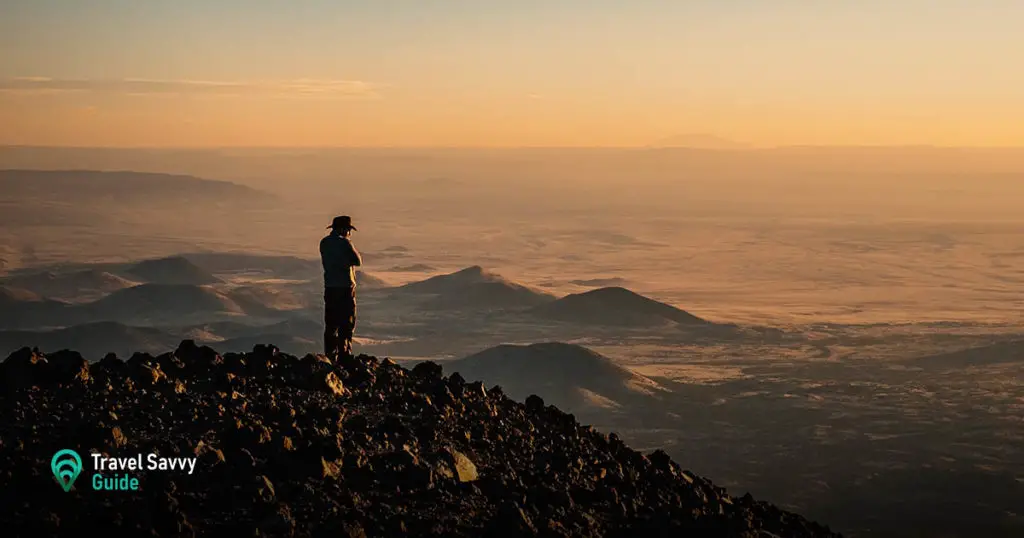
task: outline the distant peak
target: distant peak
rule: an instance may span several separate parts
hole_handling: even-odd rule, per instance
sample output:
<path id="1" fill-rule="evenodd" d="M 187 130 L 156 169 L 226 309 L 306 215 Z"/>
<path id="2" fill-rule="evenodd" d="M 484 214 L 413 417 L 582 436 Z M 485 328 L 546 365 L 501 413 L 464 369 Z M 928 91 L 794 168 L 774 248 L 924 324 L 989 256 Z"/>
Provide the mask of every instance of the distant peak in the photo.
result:
<path id="1" fill-rule="evenodd" d="M 581 293 L 587 295 L 628 296 L 640 296 L 640 294 L 621 286 L 609 286 L 598 288 Z"/>
<path id="2" fill-rule="evenodd" d="M 704 320 L 674 306 L 645 296 L 620 286 L 610 286 L 568 295 L 549 304 L 542 305 L 534 311 L 540 315 L 565 321 L 603 325 L 619 326 L 623 325 L 650 326 L 662 324 L 668 321 L 687 324 L 706 323 Z"/>
<path id="3" fill-rule="evenodd" d="M 563 352 L 567 351 L 578 352 L 582 352 L 588 354 L 596 354 L 598 353 L 582 345 L 556 341 L 549 341 L 547 342 L 540 342 L 529 344 L 525 346 L 513 344 L 509 344 L 509 346 L 520 348 L 525 347 L 531 349 L 545 351 L 559 351 Z"/>
<path id="4" fill-rule="evenodd" d="M 221 282 L 218 278 L 196 265 L 186 257 L 178 255 L 143 260 L 130 265 L 127 269 L 128 274 L 139 277 L 150 283 L 175 284 L 211 284 Z"/>
<path id="5" fill-rule="evenodd" d="M 478 265 L 473 265 L 446 275 L 457 281 L 475 282 L 488 281 L 498 281 L 505 280 L 501 276 Z"/>

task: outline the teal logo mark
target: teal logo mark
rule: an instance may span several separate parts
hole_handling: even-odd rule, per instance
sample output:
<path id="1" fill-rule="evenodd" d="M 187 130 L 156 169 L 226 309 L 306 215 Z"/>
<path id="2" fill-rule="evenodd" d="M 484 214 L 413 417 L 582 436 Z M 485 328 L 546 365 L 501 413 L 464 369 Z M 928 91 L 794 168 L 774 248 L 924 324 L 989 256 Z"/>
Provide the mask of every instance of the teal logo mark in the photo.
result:
<path id="1" fill-rule="evenodd" d="M 79 455 L 75 451 L 68 449 L 64 449 L 57 452 L 53 457 L 51 461 L 51 469 L 55 479 L 65 492 L 69 492 L 74 482 L 82 471 L 82 461 Z"/>

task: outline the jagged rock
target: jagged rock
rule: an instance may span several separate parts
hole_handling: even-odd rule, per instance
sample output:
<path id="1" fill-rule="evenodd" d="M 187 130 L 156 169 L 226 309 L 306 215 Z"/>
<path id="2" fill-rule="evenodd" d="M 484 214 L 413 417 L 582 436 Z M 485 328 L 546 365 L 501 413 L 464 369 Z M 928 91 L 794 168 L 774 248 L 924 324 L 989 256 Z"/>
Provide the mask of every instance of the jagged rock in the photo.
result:
<path id="1" fill-rule="evenodd" d="M 44 381 L 48 364 L 47 358 L 36 350 L 24 347 L 11 354 L 0 366 L 0 376 L 4 381 L 4 386 L 9 390 L 26 389 Z"/>
<path id="2" fill-rule="evenodd" d="M 87 384 L 90 382 L 90 366 L 88 362 L 82 355 L 77 352 L 68 350 L 63 350 L 47 355 L 47 360 L 49 364 L 50 374 L 55 382 L 62 384 L 76 383 Z"/>
<path id="3" fill-rule="evenodd" d="M 263 475 L 259 475 L 254 479 L 255 488 L 255 492 L 258 501 L 269 504 L 276 501 L 276 492 L 270 479 Z"/>
<path id="4" fill-rule="evenodd" d="M 200 459 L 198 460 L 206 467 L 212 467 L 218 464 L 225 462 L 225 457 L 223 451 L 208 444 L 201 440 L 200 440 L 192 452 Z"/>
<path id="5" fill-rule="evenodd" d="M 47 356 L 40 353 L 38 349 L 23 347 L 13 352 L 0 366 L 0 374 L 7 389 L 27 388 L 34 386 L 67 385 L 75 383 L 88 384 L 91 380 L 88 361 L 75 351 L 63 349 Z"/>
<path id="6" fill-rule="evenodd" d="M 101 382 L 106 381 L 112 378 L 119 378 L 124 376 L 128 370 L 127 364 L 113 353 L 108 353 L 97 363 L 90 365 L 90 372 L 91 376 Z"/>
<path id="7" fill-rule="evenodd" d="M 140 352 L 136 352 L 126 361 L 126 365 L 130 368 L 136 368 L 142 365 L 152 366 L 155 362 L 155 358 L 148 353 Z"/>
<path id="8" fill-rule="evenodd" d="M 483 383 L 479 381 L 467 384 L 465 394 L 475 397 L 486 398 L 487 396 L 487 391 Z"/>
<path id="9" fill-rule="evenodd" d="M 450 476 L 460 482 L 472 482 L 479 478 L 476 468 L 476 464 L 463 453 L 450 447 L 441 451 L 441 456 L 446 468 L 445 474 Z"/>
<path id="10" fill-rule="evenodd" d="M 151 366 L 147 364 L 137 364 L 131 373 L 131 379 L 143 386 L 155 386 L 163 382 L 168 381 L 168 377 L 157 364 Z"/>
<path id="11" fill-rule="evenodd" d="M 498 386 L 488 389 L 454 374 L 444 379 L 440 365 L 423 362 L 410 372 L 391 361 L 361 355 L 332 362 L 319 355 L 290 356 L 271 346 L 258 346 L 250 353 L 221 355 L 186 340 L 174 351 L 156 357 L 139 352 L 126 362 L 111 355 L 90 366 L 71 351 L 48 357 L 28 348 L 17 351 L 0 365 L 0 453 L 0 506 L 0 527 L 13 536 L 62 534 L 68 529 L 88 528 L 113 535 L 152 533 L 165 536 L 596 536 L 680 535 L 738 537 L 758 536 L 835 537 L 827 528 L 747 496 L 734 499 L 705 479 L 686 473 L 661 450 L 645 456 L 625 445 L 615 433 L 605 436 L 532 395 L 523 404 L 509 400 Z M 194 473 L 145 473 L 141 491 L 106 495 L 84 495 L 80 484 L 58 503 L 44 476 L 54 451 L 67 447 L 117 456 L 139 453 L 198 458 Z"/>
<path id="12" fill-rule="evenodd" d="M 539 412 L 544 410 L 545 406 L 543 399 L 539 396 L 534 394 L 527 397 L 525 404 L 527 409 L 532 412 Z"/>
<path id="13" fill-rule="evenodd" d="M 341 379 L 332 371 L 321 374 L 320 388 L 329 393 L 339 397 L 344 396 L 347 392 Z"/>
<path id="14" fill-rule="evenodd" d="M 121 449 L 129 445 L 128 438 L 125 436 L 120 427 L 116 426 L 111 429 L 108 441 L 108 444 L 113 448 Z"/>
<path id="15" fill-rule="evenodd" d="M 175 352 L 168 358 L 173 358 L 179 360 L 180 367 L 198 373 L 209 372 L 218 368 L 223 364 L 223 358 L 214 350 L 207 346 L 197 346 L 193 340 L 183 340 Z M 162 364 L 161 365 L 165 371 L 172 370 L 165 365 Z"/>
<path id="16" fill-rule="evenodd" d="M 432 361 L 425 361 L 415 365 L 412 371 L 412 375 L 423 380 L 433 380 L 440 379 L 443 374 L 443 367 L 440 365 Z"/>
<path id="17" fill-rule="evenodd" d="M 328 461 L 321 457 L 320 464 L 321 462 L 321 470 L 320 477 L 324 479 L 339 479 L 341 476 L 341 468 L 335 461 Z"/>

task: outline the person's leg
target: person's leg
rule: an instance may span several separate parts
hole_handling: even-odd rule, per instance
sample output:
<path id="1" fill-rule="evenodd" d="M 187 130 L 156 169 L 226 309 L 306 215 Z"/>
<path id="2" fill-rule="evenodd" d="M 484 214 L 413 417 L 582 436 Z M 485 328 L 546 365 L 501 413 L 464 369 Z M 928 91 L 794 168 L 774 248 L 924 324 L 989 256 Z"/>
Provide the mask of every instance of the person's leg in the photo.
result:
<path id="1" fill-rule="evenodd" d="M 335 289 L 331 288 L 325 288 L 324 299 L 325 316 L 324 321 L 325 325 L 324 336 L 324 353 L 328 358 L 332 358 L 336 357 L 339 351 L 339 330 L 341 323 L 341 316 L 343 313 L 339 311 L 337 294 Z"/>
<path id="2" fill-rule="evenodd" d="M 341 321 L 341 326 L 339 331 L 340 347 L 340 351 L 349 356 L 353 355 L 352 341 L 356 322 L 356 307 L 355 288 L 346 291 L 346 296 L 339 299 L 339 304 L 344 301 L 344 311 Z"/>

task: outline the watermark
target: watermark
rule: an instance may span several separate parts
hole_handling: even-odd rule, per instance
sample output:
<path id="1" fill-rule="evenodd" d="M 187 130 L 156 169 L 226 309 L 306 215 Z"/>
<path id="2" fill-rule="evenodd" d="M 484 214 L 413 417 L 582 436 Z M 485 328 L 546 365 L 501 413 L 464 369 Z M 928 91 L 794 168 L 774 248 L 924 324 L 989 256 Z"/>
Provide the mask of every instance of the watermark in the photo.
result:
<path id="1" fill-rule="evenodd" d="M 92 490 L 100 491 L 137 491 L 141 488 L 139 478 L 135 474 L 142 471 L 173 472 L 181 472 L 191 475 L 195 471 L 197 457 L 164 457 L 154 453 L 118 457 L 105 455 L 98 453 L 91 453 L 88 459 L 92 465 L 92 475 L 89 483 Z M 65 492 L 69 492 L 83 470 L 83 460 L 73 449 L 63 449 L 55 453 L 51 461 L 51 470 L 55 480 Z"/>
<path id="2" fill-rule="evenodd" d="M 57 452 L 51 460 L 51 470 L 55 479 L 65 492 L 69 492 L 82 470 L 82 461 L 79 455 L 75 451 L 68 449 L 64 449 Z"/>

